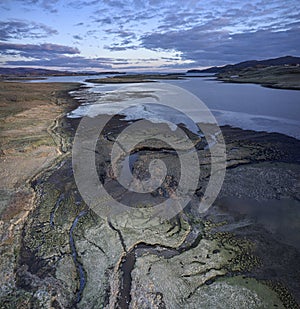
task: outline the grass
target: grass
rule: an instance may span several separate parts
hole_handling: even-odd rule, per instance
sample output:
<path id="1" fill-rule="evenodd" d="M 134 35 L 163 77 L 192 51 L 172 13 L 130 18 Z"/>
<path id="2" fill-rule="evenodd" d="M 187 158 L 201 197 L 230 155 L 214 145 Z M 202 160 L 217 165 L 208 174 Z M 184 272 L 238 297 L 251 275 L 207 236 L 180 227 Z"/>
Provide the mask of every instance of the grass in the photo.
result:
<path id="1" fill-rule="evenodd" d="M 99 83 L 107 84 L 114 83 L 138 83 L 153 82 L 156 80 L 176 80 L 181 79 L 185 76 L 178 74 L 138 74 L 134 75 L 130 75 L 118 76 L 104 78 L 96 79 L 89 79 L 85 80 L 88 82 Z"/>
<path id="2" fill-rule="evenodd" d="M 225 82 L 242 83 L 251 83 L 260 84 L 266 87 L 278 88 L 283 89 L 289 89 L 300 90 L 300 67 L 284 66 L 271 66 L 273 67 L 259 68 L 250 68 L 230 71 L 225 73 L 221 73 L 217 75 L 218 79 Z"/>

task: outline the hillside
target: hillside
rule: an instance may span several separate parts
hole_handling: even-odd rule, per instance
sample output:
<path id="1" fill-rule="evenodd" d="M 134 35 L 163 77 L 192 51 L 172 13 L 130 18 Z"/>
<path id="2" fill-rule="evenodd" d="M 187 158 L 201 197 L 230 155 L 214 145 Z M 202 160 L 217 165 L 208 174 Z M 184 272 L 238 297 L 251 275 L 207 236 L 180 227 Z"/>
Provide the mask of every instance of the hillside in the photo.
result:
<path id="1" fill-rule="evenodd" d="M 75 76 L 90 75 L 111 74 L 123 74 L 125 73 L 115 71 L 95 72 L 94 71 L 86 72 L 88 71 L 82 72 L 75 72 L 67 71 L 53 70 L 37 68 L 26 68 L 22 67 L 14 68 L 8 68 L 0 67 L 0 76 L 4 77 L 8 76 L 23 77 L 31 77 L 52 76 Z"/>
<path id="2" fill-rule="evenodd" d="M 295 66 L 300 65 L 300 57 L 286 56 L 282 57 L 276 58 L 273 59 L 261 60 L 251 60 L 242 62 L 235 64 L 230 64 L 220 67 L 215 66 L 207 69 L 201 70 L 196 69 L 188 70 L 187 73 L 221 73 L 243 69 L 252 67 L 255 68 L 261 68 L 271 66 L 284 66 L 286 65 L 291 66 Z"/>
<path id="3" fill-rule="evenodd" d="M 278 66 L 255 67 L 235 69 L 226 72 L 216 73 L 217 79 L 225 82 L 242 83 L 251 83 L 260 84 L 266 87 L 283 89 L 300 90 L 300 66 L 288 66 L 276 65 Z"/>

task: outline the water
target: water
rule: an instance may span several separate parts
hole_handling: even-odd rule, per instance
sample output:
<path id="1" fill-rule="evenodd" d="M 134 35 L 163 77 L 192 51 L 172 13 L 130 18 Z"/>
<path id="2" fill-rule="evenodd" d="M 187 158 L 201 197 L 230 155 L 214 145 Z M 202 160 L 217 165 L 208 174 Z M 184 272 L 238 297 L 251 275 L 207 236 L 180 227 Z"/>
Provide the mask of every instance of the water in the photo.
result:
<path id="1" fill-rule="evenodd" d="M 88 79 L 93 79 L 104 78 L 112 75 L 108 74 L 101 74 L 99 75 L 95 75 L 75 76 L 53 76 L 45 77 L 45 79 L 38 80 L 24 80 L 24 82 L 33 83 L 40 83 L 59 82 L 68 82 L 66 83 L 72 82 L 76 82 L 80 83 L 89 84 L 94 85 L 92 84 L 84 81 Z"/>
<path id="2" fill-rule="evenodd" d="M 233 84 L 220 82 L 213 79 L 192 78 L 194 79 L 170 81 L 171 84 L 181 87 L 191 92 L 201 99 L 211 110 L 220 125 L 229 125 L 245 129 L 249 129 L 259 131 L 276 132 L 285 134 L 300 139 L 300 91 L 292 90 L 285 90 L 268 88 L 253 84 Z"/>
<path id="3" fill-rule="evenodd" d="M 192 78 L 185 80 L 181 80 L 163 81 L 176 86 L 180 87 L 195 95 L 203 101 L 215 117 L 219 125 L 230 125 L 234 127 L 259 131 L 274 132 L 282 133 L 300 139 L 300 91 L 275 89 L 267 88 L 252 84 L 237 84 L 223 83 L 211 78 Z M 100 104 L 97 113 L 115 114 L 122 108 L 127 108 L 136 103 L 136 99 L 132 97 L 126 98 L 120 96 L 118 101 L 117 93 L 121 93 L 123 89 L 130 87 L 142 90 L 143 85 L 117 85 L 94 85 L 84 93 L 79 91 L 76 95 L 85 103 Z M 143 108 L 139 107 L 135 112 L 127 110 L 126 119 L 131 120 L 143 117 L 152 121 L 155 113 L 157 119 L 164 117 L 174 120 L 177 117 L 168 113 L 158 115 L 154 107 L 151 111 L 144 104 Z M 68 116 L 75 118 L 85 116 L 90 107 L 83 105 Z M 188 111 L 188 103 L 183 101 L 181 105 L 181 110 Z M 149 98 L 139 98 L 140 104 L 146 103 Z M 177 114 L 178 122 L 182 119 Z"/>
<path id="4" fill-rule="evenodd" d="M 286 90 L 267 88 L 253 84 L 233 84 L 220 82 L 212 78 L 197 78 L 193 77 L 185 80 L 171 80 L 162 82 L 180 87 L 192 93 L 202 100 L 211 111 L 215 117 L 219 125 L 230 125 L 234 127 L 259 131 L 274 132 L 282 133 L 300 139 L 300 91 L 294 90 Z M 122 108 L 126 108 L 137 102 L 133 97 L 122 100 L 115 93 L 127 87 L 140 88 L 144 86 L 135 84 L 127 85 L 118 84 L 105 85 L 89 83 L 85 83 L 86 89 L 72 94 L 82 102 L 82 106 L 68 116 L 76 118 L 86 115 L 90 105 L 100 104 L 98 112 L 101 113 L 113 114 Z M 89 76 L 66 76 L 62 77 L 51 77 L 42 81 L 31 81 L 34 82 L 82 82 L 91 77 Z M 162 115 L 158 116 L 158 110 L 154 111 L 146 108 L 141 115 L 141 108 L 135 112 L 132 110 L 126 115 L 128 120 L 144 117 L 154 119 L 153 114 L 156 114 L 156 118 L 160 118 Z M 181 102 L 183 111 L 189 105 L 185 102 Z M 138 101 L 146 103 L 149 98 L 140 98 Z M 174 119 L 174 116 L 165 114 L 164 116 Z M 97 76 L 91 76 L 93 78 L 97 78 Z"/>
<path id="5" fill-rule="evenodd" d="M 78 254 L 76 248 L 74 239 L 73 234 L 74 230 L 76 227 L 78 223 L 79 219 L 87 214 L 87 210 L 86 212 L 85 210 L 80 212 L 74 220 L 71 227 L 69 234 L 69 239 L 72 255 L 73 260 L 75 265 L 76 266 L 79 278 L 79 288 L 77 292 L 77 294 L 76 303 L 80 302 L 81 298 L 82 298 L 82 294 L 86 284 L 86 275 L 83 267 L 81 263 L 78 259 Z"/>

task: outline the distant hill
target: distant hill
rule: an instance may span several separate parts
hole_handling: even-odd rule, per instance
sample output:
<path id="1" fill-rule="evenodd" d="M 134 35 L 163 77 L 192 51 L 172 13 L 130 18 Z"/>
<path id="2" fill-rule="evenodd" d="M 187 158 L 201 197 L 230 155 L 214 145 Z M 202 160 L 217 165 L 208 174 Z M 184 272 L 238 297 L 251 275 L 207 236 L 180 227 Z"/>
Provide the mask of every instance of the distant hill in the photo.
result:
<path id="1" fill-rule="evenodd" d="M 69 76 L 90 75 L 111 74 L 126 74 L 122 72 L 113 71 L 99 72 L 72 72 L 68 71 L 50 70 L 46 69 L 26 68 L 22 67 L 14 68 L 6 68 L 2 67 L 1 69 L 0 67 L 0 76 L 13 76 L 22 77 L 53 76 Z"/>
<path id="2" fill-rule="evenodd" d="M 223 73 L 236 70 L 252 67 L 257 68 L 261 68 L 271 66 L 280 66 L 289 65 L 293 66 L 300 65 L 300 57 L 286 56 L 282 57 L 271 59 L 263 60 L 257 61 L 259 60 L 254 60 L 246 61 L 235 64 L 231 64 L 220 67 L 212 67 L 208 69 L 200 70 L 196 69 L 188 70 L 187 73 Z"/>

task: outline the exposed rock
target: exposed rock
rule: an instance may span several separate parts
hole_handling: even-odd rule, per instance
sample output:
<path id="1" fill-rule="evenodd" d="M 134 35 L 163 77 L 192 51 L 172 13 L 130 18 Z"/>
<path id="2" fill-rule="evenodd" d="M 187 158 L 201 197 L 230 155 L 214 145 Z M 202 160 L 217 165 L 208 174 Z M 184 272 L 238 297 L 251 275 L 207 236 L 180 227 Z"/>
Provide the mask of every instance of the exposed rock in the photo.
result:
<path id="1" fill-rule="evenodd" d="M 200 308 L 269 308 L 276 305 L 280 308 L 296 308 L 299 296 L 295 286 L 299 283 L 295 263 L 299 256 L 293 244 L 287 244 L 281 239 L 276 239 L 272 226 L 255 221 L 255 208 L 239 207 L 245 205 L 237 199 L 242 196 L 257 201 L 275 199 L 281 202 L 285 199 L 300 204 L 297 189 L 298 158 L 300 141 L 277 134 L 256 133 L 226 127 L 222 128 L 228 151 L 228 173 L 219 199 L 209 211 L 203 214 L 199 213 L 197 205 L 205 190 L 210 172 L 209 152 L 205 147 L 205 141 L 187 130 L 201 164 L 201 172 L 192 201 L 185 209 L 169 220 L 164 220 L 156 215 L 149 218 L 152 206 L 170 197 L 178 185 L 180 175 L 177 152 L 164 144 L 138 144 L 133 151 L 126 149 L 115 157 L 116 162 L 110 162 L 110 155 L 119 133 L 129 124 L 117 118 L 104 131 L 97 145 L 95 157 L 100 182 L 109 193 L 136 210 L 133 215 L 129 210 L 109 216 L 100 216 L 84 203 L 74 180 L 71 157 L 67 154 L 31 182 L 35 192 L 34 208 L 28 207 L 25 227 L 21 230 L 18 222 L 23 220 L 21 205 L 32 202 L 32 193 L 20 192 L 16 195 L 8 190 L 3 193 L 1 236 L 3 240 L 1 263 L 4 276 L 0 303 L 3 308 Z M 133 156 L 130 168 L 135 177 L 142 180 L 149 179 L 152 174 L 149 170 L 150 162 L 156 159 L 164 162 L 169 172 L 157 190 L 140 195 L 129 192 L 119 185 L 112 163 L 121 164 L 122 159 Z M 60 144 L 68 152 L 76 122 L 66 121 L 55 130 L 63 137 Z M 18 228 L 20 244 L 9 251 L 9 247 L 17 238 L 11 238 L 8 222 Z M 176 144 L 180 152 L 192 150 L 181 141 Z M 271 257 L 277 249 L 285 259 L 281 262 Z"/>

